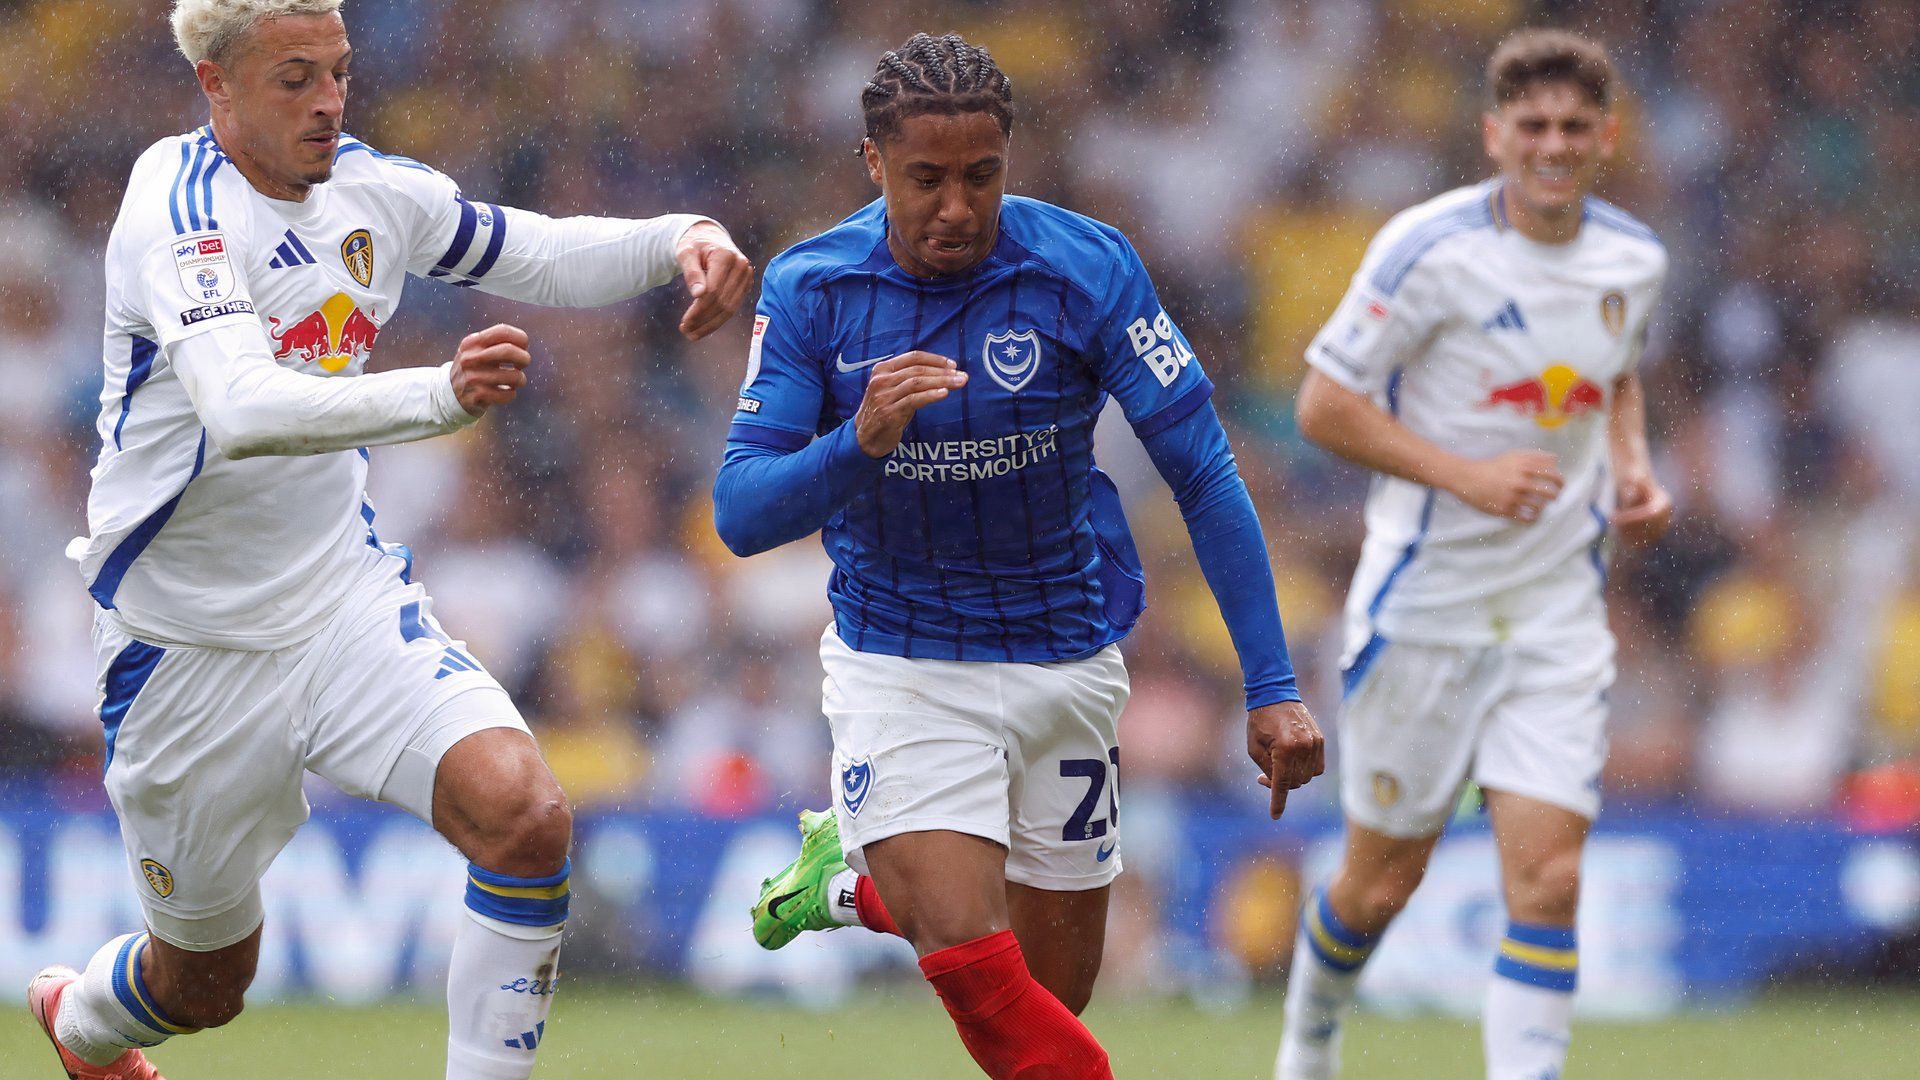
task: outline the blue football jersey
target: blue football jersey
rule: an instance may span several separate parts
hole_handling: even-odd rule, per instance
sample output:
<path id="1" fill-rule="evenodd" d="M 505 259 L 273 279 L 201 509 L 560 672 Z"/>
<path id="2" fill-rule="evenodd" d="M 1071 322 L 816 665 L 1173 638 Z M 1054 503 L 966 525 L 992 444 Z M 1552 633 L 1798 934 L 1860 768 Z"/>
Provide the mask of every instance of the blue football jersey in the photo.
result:
<path id="1" fill-rule="evenodd" d="M 1162 306 L 1139 256 L 1119 230 L 1036 199 L 1005 197 L 996 243 L 989 257 L 965 275 L 917 279 L 897 266 L 887 246 L 884 202 L 876 201 L 832 229 L 783 253 L 768 265 L 731 441 L 793 452 L 853 417 L 875 364 L 917 349 L 953 359 L 970 377 L 964 388 L 918 411 L 875 480 L 828 520 L 821 535 L 835 568 L 828 586 L 840 637 L 857 650 L 921 658 L 1031 662 L 1085 656 L 1125 636 L 1144 608 L 1142 570 L 1114 488 L 1094 463 L 1092 431 L 1110 393 L 1143 439 L 1202 409 L 1212 390 L 1187 341 Z"/>

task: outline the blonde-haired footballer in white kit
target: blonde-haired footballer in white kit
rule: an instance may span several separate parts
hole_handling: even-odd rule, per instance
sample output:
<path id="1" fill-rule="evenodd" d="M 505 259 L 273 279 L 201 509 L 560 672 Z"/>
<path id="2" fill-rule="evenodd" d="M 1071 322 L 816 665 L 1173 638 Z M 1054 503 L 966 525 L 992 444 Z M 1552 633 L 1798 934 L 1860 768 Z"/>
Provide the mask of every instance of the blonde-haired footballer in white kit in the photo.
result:
<path id="1" fill-rule="evenodd" d="M 336 0 L 181 0 L 175 34 L 211 106 L 209 126 L 158 142 L 138 159 L 108 245 L 105 380 L 87 535 L 70 546 L 99 609 L 95 632 L 110 796 L 119 818 L 148 929 L 107 943 L 82 973 L 50 967 L 29 988 L 29 1002 L 71 1077 L 155 1077 L 140 1048 L 234 1018 L 255 969 L 263 920 L 258 880 L 307 815 L 302 772 L 311 769 L 353 794 L 392 803 L 431 823 L 472 861 L 449 974 L 448 1078 L 527 1078 L 545 1033 L 568 897 L 569 808 L 510 699 L 474 656 L 440 627 L 404 547 L 382 541 L 364 487 L 369 448 L 462 430 L 527 383 L 528 336 L 504 324 L 468 336 L 449 364 L 367 375 L 363 368 L 410 275 L 545 305 L 579 307 L 617 302 L 686 273 L 694 300 L 680 328 L 698 339 L 736 311 L 753 272 L 720 226 L 699 216 L 551 219 L 470 199 L 445 175 L 341 134 L 351 52 Z"/>
<path id="2" fill-rule="evenodd" d="M 1333 1077 L 1342 1021 L 1369 950 L 1413 892 L 1466 780 L 1483 788 L 1497 841 L 1509 926 L 1495 962 L 1483 1024 L 1489 1078 L 1558 1077 L 1566 1056 L 1577 959 L 1575 924 L 1581 848 L 1599 802 L 1614 648 L 1603 607 L 1608 534 L 1649 541 L 1665 528 L 1672 504 L 1651 473 L 1637 364 L 1668 263 L 1663 247 L 1647 227 L 1589 193 L 1617 138 L 1608 58 L 1597 45 L 1564 33 L 1523 30 L 1497 49 L 1488 68 L 1493 104 L 1484 121 L 1486 150 L 1502 170 L 1495 180 L 1447 193 L 1394 217 L 1373 242 L 1342 305 L 1311 345 L 1298 413 L 1307 438 L 1378 473 L 1366 507 L 1367 536 L 1348 602 L 1339 733 L 1346 848 L 1338 869 L 1304 906 L 1275 1074 L 1284 1080 Z"/>

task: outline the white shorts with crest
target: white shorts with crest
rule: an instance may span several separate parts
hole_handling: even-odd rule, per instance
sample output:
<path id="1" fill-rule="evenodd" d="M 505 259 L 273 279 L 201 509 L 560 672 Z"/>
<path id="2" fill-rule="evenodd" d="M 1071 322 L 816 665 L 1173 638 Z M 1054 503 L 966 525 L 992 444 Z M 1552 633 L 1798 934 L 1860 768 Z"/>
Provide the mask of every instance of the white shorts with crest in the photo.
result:
<path id="1" fill-rule="evenodd" d="M 1078 892 L 1107 885 L 1121 869 L 1117 797 L 1119 764 L 1118 717 L 1130 694 L 1127 673 L 1117 645 L 1083 659 L 1045 663 L 964 662 L 909 658 L 854 651 L 829 627 L 822 639 L 823 707 L 834 741 L 833 788 L 842 841 L 849 864 L 864 874 L 863 846 L 898 834 L 945 830 L 984 837 L 1008 848 L 1007 880 L 1041 889 Z"/>
<path id="2" fill-rule="evenodd" d="M 94 635 L 108 754 L 105 785 L 119 822 L 148 926 L 155 935 L 183 949 L 211 952 L 244 939 L 262 922 L 261 876 L 309 814 L 302 779 L 311 770 L 353 795 L 391 802 L 430 822 L 433 779 L 441 756 L 464 736 L 491 727 L 527 728 L 502 688 L 433 618 L 425 588 L 407 580 L 401 549 L 369 550 L 339 609 L 315 636 L 284 649 L 249 651 L 152 643 L 132 637 L 110 610 L 98 613 Z"/>

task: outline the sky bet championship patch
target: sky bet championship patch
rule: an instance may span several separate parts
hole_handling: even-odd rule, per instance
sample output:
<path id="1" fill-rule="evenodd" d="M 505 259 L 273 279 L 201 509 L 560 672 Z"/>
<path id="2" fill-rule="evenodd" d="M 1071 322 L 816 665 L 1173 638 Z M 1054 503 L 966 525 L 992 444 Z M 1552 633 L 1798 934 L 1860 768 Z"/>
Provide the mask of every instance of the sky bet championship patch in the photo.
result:
<path id="1" fill-rule="evenodd" d="M 236 282 L 229 260 L 223 234 L 218 231 L 184 236 L 175 242 L 173 252 L 179 278 L 188 296 L 204 304 L 218 304 L 232 295 Z"/>

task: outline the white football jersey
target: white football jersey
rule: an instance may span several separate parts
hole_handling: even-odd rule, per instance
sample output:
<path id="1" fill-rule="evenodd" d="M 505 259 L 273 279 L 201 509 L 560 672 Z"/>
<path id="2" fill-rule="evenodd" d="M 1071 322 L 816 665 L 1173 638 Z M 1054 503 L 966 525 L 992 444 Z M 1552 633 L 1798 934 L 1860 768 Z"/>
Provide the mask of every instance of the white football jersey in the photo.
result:
<path id="1" fill-rule="evenodd" d="M 181 381 L 166 360 L 170 346 L 217 327 L 258 324 L 280 366 L 316 377 L 343 378 L 361 374 L 381 329 L 393 315 L 409 272 L 470 286 L 497 272 L 510 221 L 500 207 L 468 202 L 449 178 L 419 163 L 380 154 L 352 137 L 340 137 L 333 176 L 298 203 L 268 199 L 254 189 L 204 129 L 159 141 L 138 159 L 108 244 L 106 262 L 105 381 L 97 427 L 104 446 L 93 471 L 87 535 L 68 546 L 96 600 L 135 635 L 151 641 L 242 649 L 282 648 L 311 634 L 334 608 L 375 539 L 372 507 L 364 498 L 366 451 L 227 460 L 210 442 Z"/>
<path id="2" fill-rule="evenodd" d="M 1564 603 L 1568 590 L 1596 602 L 1605 577 L 1601 551 L 1613 498 L 1609 472 L 1608 424 L 1616 379 L 1635 370 L 1667 266 L 1666 251 L 1650 229 L 1612 205 L 1589 197 L 1577 239 L 1561 246 L 1531 241 L 1506 222 L 1498 179 L 1447 193 L 1395 216 L 1376 236 L 1338 311 L 1312 342 L 1306 359 L 1329 378 L 1378 402 L 1420 437 L 1456 454 L 1485 459 L 1513 450 L 1538 449 L 1554 454 L 1566 486 L 1538 520 L 1528 525 L 1477 511 L 1449 494 L 1384 474 L 1375 479 L 1366 507 L 1367 535 L 1349 599 L 1349 653 L 1371 636 L 1439 644 L 1484 644 Z"/>

